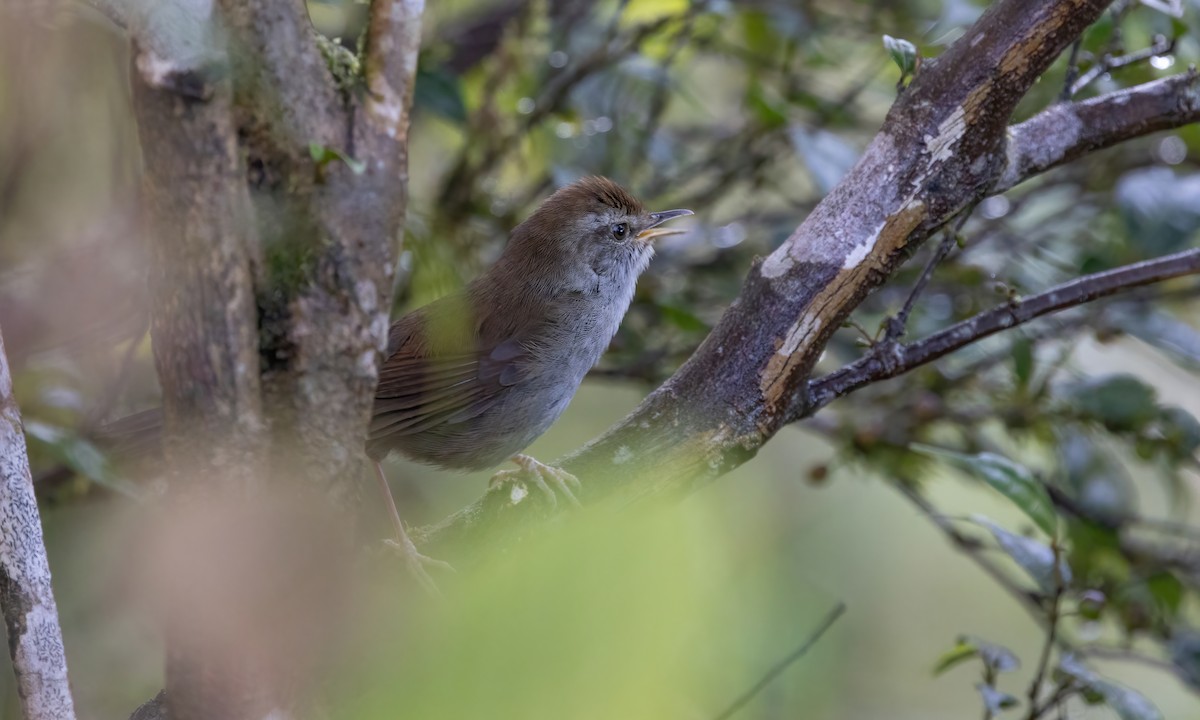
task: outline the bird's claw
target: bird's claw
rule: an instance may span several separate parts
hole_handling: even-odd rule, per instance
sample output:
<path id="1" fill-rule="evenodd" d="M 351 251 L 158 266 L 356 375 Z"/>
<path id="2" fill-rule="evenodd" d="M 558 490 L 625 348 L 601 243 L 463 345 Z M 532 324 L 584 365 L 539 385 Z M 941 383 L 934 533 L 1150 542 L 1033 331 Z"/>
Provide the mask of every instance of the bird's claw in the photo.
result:
<path id="1" fill-rule="evenodd" d="M 582 505 L 575 493 L 581 489 L 581 483 L 577 477 L 563 469 L 545 464 L 527 455 L 516 455 L 511 459 L 520 469 L 499 471 L 490 479 L 489 486 L 495 486 L 527 478 L 543 493 L 552 509 L 557 509 L 559 493 L 573 506 L 579 509 Z"/>
<path id="2" fill-rule="evenodd" d="M 434 568 L 441 571 L 456 572 L 453 566 L 446 562 L 429 557 L 420 553 L 410 539 L 406 535 L 399 540 L 389 539 L 383 541 L 386 548 L 400 555 L 408 571 L 426 593 L 433 597 L 441 597 L 441 592 L 436 583 L 427 571 L 427 568 Z"/>

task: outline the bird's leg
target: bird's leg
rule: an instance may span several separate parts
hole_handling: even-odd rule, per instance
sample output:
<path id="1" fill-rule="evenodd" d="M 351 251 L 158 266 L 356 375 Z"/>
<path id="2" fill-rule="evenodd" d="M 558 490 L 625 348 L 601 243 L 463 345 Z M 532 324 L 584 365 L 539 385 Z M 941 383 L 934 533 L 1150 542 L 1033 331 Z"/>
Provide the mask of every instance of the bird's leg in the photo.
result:
<path id="1" fill-rule="evenodd" d="M 574 492 L 581 488 L 580 481 L 572 474 L 560 468 L 545 464 L 528 455 L 518 454 L 510 458 L 520 469 L 499 471 L 491 479 L 488 485 L 493 486 L 525 478 L 529 479 L 546 497 L 551 507 L 556 509 L 559 494 L 563 495 L 573 507 L 582 507 Z"/>
<path id="2" fill-rule="evenodd" d="M 376 476 L 380 489 L 385 499 L 394 528 L 397 536 L 395 540 L 384 540 L 385 544 L 397 551 L 404 560 L 408 570 L 421 586 L 432 595 L 437 597 L 440 593 L 437 586 L 426 570 L 426 565 L 453 572 L 454 568 L 448 563 L 421 554 L 409 537 L 405 529 L 380 462 L 375 460 L 374 464 Z"/>

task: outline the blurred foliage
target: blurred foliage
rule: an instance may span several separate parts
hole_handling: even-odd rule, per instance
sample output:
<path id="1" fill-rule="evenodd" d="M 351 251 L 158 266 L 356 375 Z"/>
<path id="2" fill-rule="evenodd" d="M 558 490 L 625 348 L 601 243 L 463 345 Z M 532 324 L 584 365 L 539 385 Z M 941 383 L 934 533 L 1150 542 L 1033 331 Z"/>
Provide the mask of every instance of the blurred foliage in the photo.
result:
<path id="1" fill-rule="evenodd" d="M 983 2 L 780 0 L 446 0 L 428 3 L 415 97 L 410 204 L 396 309 L 415 307 L 460 285 L 495 258 L 511 228 L 554 187 L 585 174 L 606 174 L 628 186 L 651 207 L 696 209 L 689 232 L 664 242 L 598 375 L 650 387 L 668 376 L 696 347 L 734 297 L 753 258 L 771 252 L 850 167 L 881 123 L 905 74 L 941 52 L 983 11 Z M 992 591 L 1009 590 L 1055 638 L 1041 698 L 1105 703 L 1122 718 L 1157 718 L 1147 700 L 1089 668 L 1090 655 L 1157 663 L 1200 692 L 1200 533 L 1194 508 L 1200 424 L 1194 416 L 1200 349 L 1195 281 L 1180 280 L 1079 309 L 991 338 L 939 363 L 840 400 L 802 427 L 832 443 L 837 457 L 807 471 L 813 485 L 869 471 L 922 503 L 944 469 L 965 482 L 982 482 L 1017 511 L 999 519 L 919 505 L 972 558 L 1007 557 Z M 447 706 L 492 717 L 671 717 L 704 715 L 755 681 L 767 658 L 783 654 L 775 624 L 793 608 L 764 607 L 789 596 L 770 583 L 752 585 L 748 598 L 716 590 L 705 562 L 722 548 L 694 516 L 674 514 L 654 527 L 601 536 L 584 529 L 484 572 L 439 616 L 376 629 L 378 682 L 346 701 L 354 717 L 383 717 L 398 701 L 423 718 Z M 67 12 L 44 62 L 0 83 L 0 316 L 14 367 L 40 493 L 52 503 L 130 491 L 87 438 L 100 421 L 153 403 L 156 394 L 143 305 L 143 242 L 132 216 L 137 182 L 136 136 L 128 110 L 125 43 L 91 13 Z M 1195 246 L 1200 230 L 1200 126 L 1190 126 L 1095 154 L 981 203 L 961 231 L 964 241 L 937 270 L 908 320 L 906 340 L 916 339 L 1000 303 L 1080 275 Z M 1072 63 L 1065 53 L 1024 99 L 1014 120 L 1029 118 L 1075 87 L 1077 100 L 1174 74 L 1200 59 L 1200 1 L 1184 0 L 1176 18 L 1153 3 L 1121 1 L 1083 36 Z M 1004 683 L 1016 663 L 1040 664 L 984 639 L 987 628 L 974 628 L 937 663 L 939 672 L 977 662 L 980 699 L 989 716 L 1019 710 L 1034 718 L 1027 693 Z M 854 324 L 871 332 L 902 307 L 931 247 L 925 249 L 857 309 Z M 353 56 L 367 6 L 350 1 L 308 3 L 314 24 Z M 820 702 L 820 682 L 777 694 L 767 710 L 747 709 L 745 717 L 789 717 Z M 835 335 L 818 370 L 833 370 L 869 351 L 862 334 L 849 327 Z M 1132 347 L 1139 353 L 1135 372 L 1096 360 Z M 358 162 L 313 145 L 316 162 Z M 693 653 L 715 630 L 726 630 L 710 655 Z M 762 610 L 761 628 L 734 622 Z M 1121 65 L 1150 48 L 1170 49 Z"/>

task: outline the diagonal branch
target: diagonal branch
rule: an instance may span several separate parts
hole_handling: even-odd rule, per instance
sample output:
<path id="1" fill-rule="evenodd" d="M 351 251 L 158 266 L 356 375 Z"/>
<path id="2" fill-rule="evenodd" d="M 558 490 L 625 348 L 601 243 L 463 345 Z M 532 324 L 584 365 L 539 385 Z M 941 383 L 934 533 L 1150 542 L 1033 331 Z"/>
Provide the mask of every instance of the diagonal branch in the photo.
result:
<path id="1" fill-rule="evenodd" d="M 51 585 L 51 577 L 29 465 L 21 417 L 13 393 L 12 381 L 2 339 L 0 337 L 0 598 L 23 717 L 29 720 L 73 720 L 75 714 L 70 690 L 61 628 Z"/>
<path id="2" fill-rule="evenodd" d="M 1081 277 L 1030 297 L 998 306 L 913 343 L 897 347 L 888 359 L 870 355 L 809 383 L 808 402 L 796 406 L 794 419 L 809 416 L 835 399 L 849 394 L 866 385 L 898 376 L 998 332 L 1023 324 L 1039 317 L 1083 304 L 1130 289 L 1182 276 L 1200 274 L 1200 250 L 1194 249 Z"/>

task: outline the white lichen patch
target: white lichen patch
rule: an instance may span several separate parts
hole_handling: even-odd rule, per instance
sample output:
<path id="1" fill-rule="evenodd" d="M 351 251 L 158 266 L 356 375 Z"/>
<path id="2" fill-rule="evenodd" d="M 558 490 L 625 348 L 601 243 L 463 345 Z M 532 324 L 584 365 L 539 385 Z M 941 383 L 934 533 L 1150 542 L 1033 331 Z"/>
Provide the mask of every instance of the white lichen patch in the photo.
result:
<path id="1" fill-rule="evenodd" d="M 162 87 L 168 77 L 174 73 L 187 68 L 180 68 L 168 58 L 162 57 L 150 50 L 144 50 L 137 55 L 136 62 L 137 69 L 143 80 L 152 87 Z"/>
<path id="2" fill-rule="evenodd" d="M 373 73 L 370 78 L 369 86 L 370 92 L 367 106 L 370 113 L 384 123 L 386 131 L 389 137 L 395 138 L 404 113 L 403 100 L 387 81 L 381 73 Z"/>
<path id="3" fill-rule="evenodd" d="M 783 356 L 789 356 L 795 353 L 806 336 L 820 328 L 822 322 L 815 316 L 807 313 L 795 322 L 786 334 L 777 354 Z"/>
<path id="4" fill-rule="evenodd" d="M 373 312 L 377 305 L 377 293 L 375 284 L 368 279 L 359 279 L 355 284 L 355 292 L 357 304 L 361 310 L 367 313 Z"/>
<path id="5" fill-rule="evenodd" d="M 513 482 L 510 487 L 510 493 L 509 500 L 512 505 L 516 505 L 523 501 L 529 494 L 528 488 L 522 483 L 518 482 Z"/>
<path id="6" fill-rule="evenodd" d="M 357 362 L 358 369 L 361 375 L 368 377 L 373 376 L 375 372 L 375 360 L 377 351 L 373 349 L 364 351 L 359 355 Z"/>
<path id="7" fill-rule="evenodd" d="M 963 137 L 966 129 L 964 108 L 960 105 L 938 126 L 938 136 L 924 136 L 927 150 L 931 157 L 931 162 L 942 162 L 953 156 L 953 148 Z"/>
<path id="8" fill-rule="evenodd" d="M 771 279 L 779 277 L 785 274 L 794 266 L 795 262 L 789 251 L 791 243 L 790 238 L 767 257 L 762 264 L 760 271 L 763 277 Z"/>
<path id="9" fill-rule="evenodd" d="M 867 259 L 876 246 L 880 234 L 886 225 L 886 220 L 878 226 L 870 235 L 861 242 L 852 248 L 843 262 L 842 269 L 847 270 L 855 268 Z"/>
<path id="10" fill-rule="evenodd" d="M 612 461 L 613 465 L 620 465 L 628 462 L 633 459 L 633 452 L 627 445 L 620 445 L 613 456 Z"/>
<path id="11" fill-rule="evenodd" d="M 984 39 L 986 34 L 981 32 L 970 40 L 970 47 L 975 47 Z"/>

